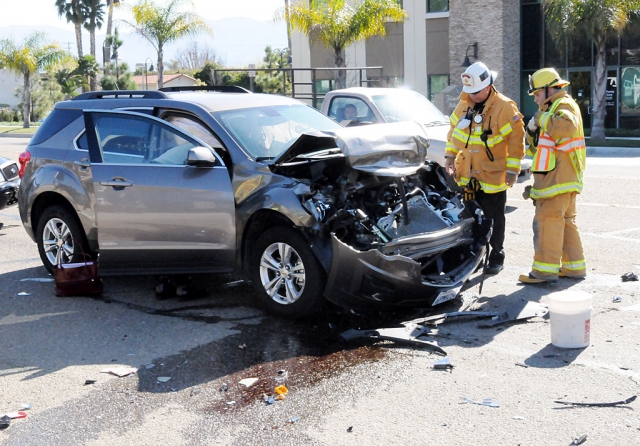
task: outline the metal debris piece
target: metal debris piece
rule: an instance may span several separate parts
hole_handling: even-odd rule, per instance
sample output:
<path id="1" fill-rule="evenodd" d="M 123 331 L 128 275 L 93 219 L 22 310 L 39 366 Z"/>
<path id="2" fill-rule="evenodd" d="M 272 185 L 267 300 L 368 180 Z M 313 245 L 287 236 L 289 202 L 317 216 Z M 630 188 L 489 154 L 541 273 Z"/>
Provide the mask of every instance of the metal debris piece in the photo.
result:
<path id="1" fill-rule="evenodd" d="M 427 327 L 421 326 L 411 321 L 407 322 L 400 322 L 403 327 L 391 328 L 385 328 L 370 330 L 363 330 L 351 329 L 342 333 L 341 336 L 344 340 L 349 341 L 360 338 L 369 338 L 379 340 L 387 340 L 395 342 L 413 344 L 426 347 L 441 355 L 446 356 L 446 352 L 435 343 L 418 338 L 421 336 L 431 334 L 432 330 Z"/>
<path id="2" fill-rule="evenodd" d="M 517 420 L 524 420 L 524 417 L 522 416 L 513 416 L 512 419 Z"/>
<path id="3" fill-rule="evenodd" d="M 481 405 L 489 407 L 499 408 L 501 406 L 500 405 L 497 401 L 492 398 L 485 398 L 481 401 L 475 401 L 467 397 L 461 397 L 462 400 L 461 404 L 470 403 Z"/>
<path id="4" fill-rule="evenodd" d="M 587 438 L 587 434 L 584 434 L 580 436 L 574 438 L 571 444 L 574 445 L 579 445 L 583 444 L 586 440 Z"/>
<path id="5" fill-rule="evenodd" d="M 28 281 L 32 282 L 49 283 L 53 283 L 55 279 L 51 278 L 24 278 L 19 281 L 23 282 Z"/>
<path id="6" fill-rule="evenodd" d="M 157 381 L 161 383 L 165 383 L 169 381 L 170 379 L 171 381 L 171 377 L 159 377 L 158 376 Z"/>
<path id="7" fill-rule="evenodd" d="M 622 275 L 621 278 L 623 282 L 632 281 L 637 281 L 639 280 L 637 275 L 636 274 L 632 272 L 629 272 Z"/>
<path id="8" fill-rule="evenodd" d="M 622 302 L 622 296 L 615 296 L 612 298 L 612 302 L 614 303 L 617 303 Z"/>
<path id="9" fill-rule="evenodd" d="M 246 378 L 239 381 L 239 384 L 244 385 L 247 389 L 258 381 L 258 378 Z"/>
<path id="10" fill-rule="evenodd" d="M 16 295 L 19 296 L 29 296 L 33 293 L 24 292 L 20 292 Z"/>
<path id="11" fill-rule="evenodd" d="M 472 318 L 493 317 L 499 316 L 501 314 L 498 312 L 470 311 L 462 311 L 458 312 L 453 312 L 434 315 L 409 321 L 409 323 L 420 324 L 437 325 L 444 322 L 448 319 L 464 317 Z"/>
<path id="12" fill-rule="evenodd" d="M 526 364 L 522 363 L 515 363 L 515 365 L 521 367 L 526 368 L 530 367 Z"/>
<path id="13" fill-rule="evenodd" d="M 451 363 L 449 358 L 447 357 L 437 361 L 432 364 L 433 369 L 440 370 L 450 370 L 454 368 L 454 367 Z"/>
<path id="14" fill-rule="evenodd" d="M 529 319 L 535 317 L 541 317 L 547 314 L 549 310 L 546 306 L 536 302 L 527 302 L 523 307 L 521 303 L 517 303 L 500 315 L 496 316 L 490 321 L 481 323 L 477 326 L 481 328 L 493 327 L 502 324 L 515 321 Z"/>
<path id="15" fill-rule="evenodd" d="M 229 288 L 235 287 L 240 285 L 244 283 L 246 281 L 242 280 L 235 280 L 237 281 L 228 282 L 219 286 L 220 289 Z"/>
<path id="16" fill-rule="evenodd" d="M 91 385 L 96 383 L 97 381 L 98 380 L 89 379 L 87 381 L 86 379 L 84 383 L 85 387 L 87 385 Z"/>
<path id="17" fill-rule="evenodd" d="M 625 400 L 608 403 L 591 403 L 571 402 L 556 400 L 555 403 L 566 405 L 585 407 L 612 407 L 620 405 L 626 405 L 636 400 L 637 396 L 635 395 Z"/>

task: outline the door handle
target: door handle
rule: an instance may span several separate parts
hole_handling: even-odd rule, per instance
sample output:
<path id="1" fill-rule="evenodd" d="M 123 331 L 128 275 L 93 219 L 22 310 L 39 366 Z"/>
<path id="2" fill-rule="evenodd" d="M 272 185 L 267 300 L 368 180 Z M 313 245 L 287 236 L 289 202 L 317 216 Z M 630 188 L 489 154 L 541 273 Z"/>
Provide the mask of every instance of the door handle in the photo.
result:
<path id="1" fill-rule="evenodd" d="M 592 114 L 592 106 L 588 106 L 587 110 L 588 112 L 588 114 Z"/>
<path id="2" fill-rule="evenodd" d="M 91 165 L 89 161 L 85 158 L 81 159 L 83 160 L 78 161 L 74 161 L 74 164 L 82 168 L 89 168 Z"/>
<path id="3" fill-rule="evenodd" d="M 112 180 L 102 181 L 101 180 L 100 185 L 109 187 L 113 187 L 115 189 L 122 189 L 128 187 L 132 187 L 133 183 L 129 181 L 122 178 L 113 178 Z"/>

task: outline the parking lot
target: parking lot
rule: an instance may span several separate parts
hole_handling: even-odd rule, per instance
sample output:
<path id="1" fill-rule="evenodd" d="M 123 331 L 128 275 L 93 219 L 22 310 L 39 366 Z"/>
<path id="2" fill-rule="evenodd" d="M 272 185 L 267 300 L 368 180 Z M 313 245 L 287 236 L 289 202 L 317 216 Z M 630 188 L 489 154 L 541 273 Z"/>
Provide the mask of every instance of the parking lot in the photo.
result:
<path id="1" fill-rule="evenodd" d="M 36 246 L 23 231 L 16 206 L 0 211 L 0 349 L 0 413 L 19 411 L 24 403 L 31 405 L 26 418 L 13 420 L 9 428 L 0 431 L 0 441 L 7 445 L 56 444 L 317 444 L 328 445 L 413 444 L 527 444 L 568 445 L 575 436 L 587 435 L 586 445 L 634 445 L 640 443 L 640 401 L 616 407 L 580 408 L 553 403 L 557 400 L 606 403 L 624 400 L 640 392 L 640 282 L 622 282 L 620 275 L 629 272 L 640 274 L 640 223 L 639 157 L 589 157 L 584 190 L 578 201 L 579 221 L 589 273 L 585 281 L 561 280 L 553 285 L 523 287 L 516 278 L 529 270 L 533 255 L 531 224 L 535 208 L 520 197 L 526 182 L 509 190 L 505 271 L 487 278 L 479 295 L 480 275 L 475 275 L 459 299 L 433 311 L 477 310 L 501 312 L 533 302 L 548 303 L 549 293 L 576 288 L 592 294 L 591 345 L 584 349 L 560 349 L 550 344 L 549 317 L 479 329 L 479 320 L 455 321 L 442 324 L 434 338 L 453 364 L 453 370 L 433 370 L 432 363 L 442 358 L 423 348 L 363 340 L 348 344 L 339 335 L 349 328 L 380 328 L 426 313 L 357 315 L 330 307 L 319 316 L 294 322 L 270 317 L 254 304 L 252 288 L 235 276 L 195 278 L 202 292 L 196 298 L 157 300 L 154 293 L 155 277 L 113 277 L 105 279 L 105 301 L 86 298 L 55 298 L 52 283 L 23 280 L 49 278 L 39 259 Z M 0 138 L 0 155 L 16 159 L 27 139 Z M 282 383 L 290 390 L 285 398 L 268 405 L 263 399 Z M 138 373 L 122 378 L 100 371 L 115 366 L 136 367 Z M 477 402 L 493 397 L 500 407 L 464 403 L 463 396 Z M 259 380 L 247 389 L 237 382 L 247 377 Z"/>

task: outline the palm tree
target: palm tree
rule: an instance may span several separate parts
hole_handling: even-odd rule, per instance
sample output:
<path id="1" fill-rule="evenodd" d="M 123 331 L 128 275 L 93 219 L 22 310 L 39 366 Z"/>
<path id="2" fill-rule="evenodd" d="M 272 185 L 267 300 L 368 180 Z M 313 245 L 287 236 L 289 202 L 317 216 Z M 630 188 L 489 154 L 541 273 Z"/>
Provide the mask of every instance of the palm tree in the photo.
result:
<path id="1" fill-rule="evenodd" d="M 88 30 L 90 34 L 90 53 L 95 62 L 96 55 L 95 36 L 95 30 L 102 27 L 104 13 L 102 0 L 82 0 L 83 14 L 85 18 L 84 28 Z M 90 90 L 95 92 L 96 86 L 96 82 L 95 75 L 90 76 Z"/>
<path id="2" fill-rule="evenodd" d="M 180 7 L 185 3 L 194 4 L 189 0 L 170 0 L 166 6 L 157 5 L 151 0 L 142 0 L 132 8 L 133 16 L 133 22 L 127 22 L 136 32 L 148 40 L 157 52 L 158 89 L 163 87 L 163 66 L 164 46 L 183 37 L 195 35 L 203 31 L 212 34 L 211 30 L 201 18 L 193 12 L 179 12 Z"/>
<path id="3" fill-rule="evenodd" d="M 61 0 L 56 0 L 56 5 L 59 17 L 65 17 L 68 23 L 72 23 L 74 24 L 76 39 L 78 54 L 78 58 L 83 57 L 82 38 L 82 26 L 85 21 L 83 2 L 82 0 L 73 0 L 69 1 Z"/>
<path id="4" fill-rule="evenodd" d="M 40 32 L 36 32 L 26 37 L 21 46 L 17 44 L 12 40 L 8 39 L 0 40 L 0 66 L 23 77 L 23 128 L 30 128 L 31 86 L 30 80 L 33 75 L 38 75 L 41 70 L 50 68 L 54 66 L 64 58 L 67 53 L 58 47 L 58 43 L 47 43 L 45 34 Z"/>
<path id="5" fill-rule="evenodd" d="M 106 32 L 107 38 L 111 35 L 113 23 L 113 13 L 114 7 L 120 6 L 124 2 L 120 0 L 106 0 L 108 11 L 107 25 Z M 110 47 L 104 47 L 103 50 L 103 60 L 105 61 L 109 60 L 110 56 L 111 56 L 110 51 Z"/>
<path id="6" fill-rule="evenodd" d="M 606 56 L 606 38 L 608 33 L 613 32 L 620 33 L 628 23 L 631 14 L 640 12 L 640 0 L 543 0 L 547 28 L 557 41 L 562 41 L 566 38 L 571 38 L 585 32 L 592 40 L 595 50 L 595 59 L 594 82 L 595 89 L 594 102 L 594 117 L 591 135 L 592 140 L 605 140 L 604 123 L 606 112 L 606 85 L 607 79 Z"/>
<path id="7" fill-rule="evenodd" d="M 309 6 L 299 4 L 288 6 L 276 12 L 275 20 L 287 20 L 291 27 L 305 34 L 310 41 L 316 40 L 334 52 L 335 67 L 345 67 L 344 49 L 354 43 L 373 36 L 382 36 L 386 35 L 385 23 L 389 20 L 396 21 L 402 21 L 408 16 L 396 0 L 365 0 L 354 6 L 347 4 L 347 0 L 310 0 Z M 343 88 L 345 84 L 345 72 L 341 70 L 338 73 L 338 88 Z"/>

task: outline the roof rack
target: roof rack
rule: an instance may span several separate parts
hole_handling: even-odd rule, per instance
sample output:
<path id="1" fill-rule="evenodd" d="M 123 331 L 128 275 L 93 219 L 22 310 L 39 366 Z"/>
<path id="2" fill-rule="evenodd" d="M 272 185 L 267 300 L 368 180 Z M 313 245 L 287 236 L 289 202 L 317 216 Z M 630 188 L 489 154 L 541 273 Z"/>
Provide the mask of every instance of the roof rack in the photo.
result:
<path id="1" fill-rule="evenodd" d="M 168 99 L 167 95 L 160 91 L 149 91 L 141 90 L 143 91 L 131 90 L 108 90 L 106 91 L 98 91 L 83 93 L 72 99 L 75 100 L 105 99 L 131 98 L 132 99 Z"/>
<path id="2" fill-rule="evenodd" d="M 250 93 L 252 92 L 242 87 L 236 86 L 220 85 L 222 86 L 184 86 L 164 87 L 159 89 L 159 91 L 164 92 L 170 92 L 193 91 L 209 91 L 213 92 L 234 93 Z"/>

